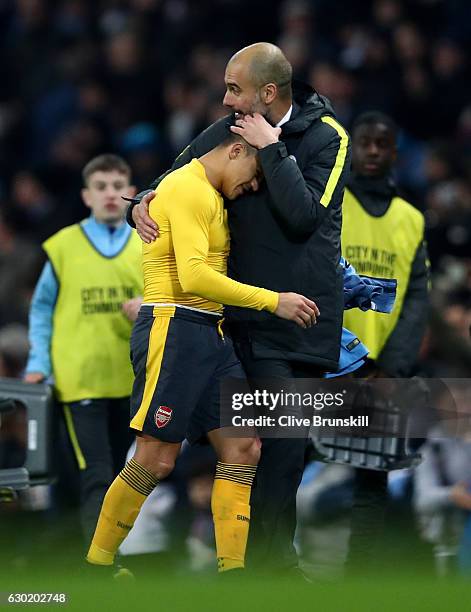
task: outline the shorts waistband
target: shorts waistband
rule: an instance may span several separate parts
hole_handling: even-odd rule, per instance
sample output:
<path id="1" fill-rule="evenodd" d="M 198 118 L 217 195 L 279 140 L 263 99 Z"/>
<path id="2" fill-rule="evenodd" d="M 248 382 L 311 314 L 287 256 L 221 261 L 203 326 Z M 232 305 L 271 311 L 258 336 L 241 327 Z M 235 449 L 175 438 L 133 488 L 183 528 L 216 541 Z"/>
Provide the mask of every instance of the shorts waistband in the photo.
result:
<path id="1" fill-rule="evenodd" d="M 156 306 L 149 304 L 142 304 L 138 314 L 147 317 L 169 317 L 177 319 L 181 319 L 211 326 L 216 327 L 220 326 L 224 316 L 214 313 L 207 313 L 200 311 L 174 306 Z"/>

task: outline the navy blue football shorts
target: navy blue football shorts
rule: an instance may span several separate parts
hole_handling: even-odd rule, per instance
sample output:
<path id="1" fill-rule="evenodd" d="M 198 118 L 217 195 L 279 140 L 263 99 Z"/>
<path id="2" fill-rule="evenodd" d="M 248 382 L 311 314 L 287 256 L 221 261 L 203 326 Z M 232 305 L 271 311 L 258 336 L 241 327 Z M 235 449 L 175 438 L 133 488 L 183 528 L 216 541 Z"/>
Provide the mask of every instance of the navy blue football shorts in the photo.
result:
<path id="1" fill-rule="evenodd" d="M 131 357 L 135 378 L 131 399 L 131 428 L 166 442 L 181 442 L 186 438 L 191 444 L 205 438 L 207 432 L 220 428 L 220 380 L 227 377 L 246 379 L 245 374 L 235 353 L 231 339 L 222 333 L 222 316 L 173 306 L 162 306 L 142 305 L 131 336 Z"/>

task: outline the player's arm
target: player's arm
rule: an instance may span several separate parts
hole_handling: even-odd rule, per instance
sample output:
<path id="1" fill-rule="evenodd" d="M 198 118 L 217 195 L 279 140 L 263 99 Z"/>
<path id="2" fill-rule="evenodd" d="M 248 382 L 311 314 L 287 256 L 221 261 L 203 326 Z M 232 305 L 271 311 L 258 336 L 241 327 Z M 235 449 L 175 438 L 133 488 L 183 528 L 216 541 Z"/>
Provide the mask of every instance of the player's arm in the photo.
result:
<path id="1" fill-rule="evenodd" d="M 192 182 L 187 186 L 175 186 L 173 190 L 172 201 L 178 201 L 178 206 L 168 205 L 168 212 L 180 284 L 185 292 L 194 294 L 215 302 L 273 312 L 277 309 L 278 302 L 278 293 L 240 283 L 212 269 L 207 263 L 209 248 L 209 230 L 212 219 L 215 213 L 215 206 L 205 190 L 199 191 Z"/>
<path id="2" fill-rule="evenodd" d="M 185 292 L 197 295 L 218 303 L 272 312 L 278 316 L 295 322 L 302 327 L 309 327 L 315 322 L 319 312 L 316 304 L 303 296 L 292 293 L 277 293 L 269 290 L 240 283 L 212 269 L 207 263 L 209 250 L 209 228 L 215 211 L 214 204 L 204 191 L 199 191 L 192 182 L 192 185 L 175 187 L 171 196 L 172 201 L 178 200 L 178 206 L 168 205 L 168 213 L 180 284 Z"/>
<path id="3" fill-rule="evenodd" d="M 266 182 L 271 198 L 272 205 L 283 222 L 284 226 L 294 234 L 301 235 L 311 234 L 322 221 L 331 202 L 343 193 L 350 166 L 350 140 L 348 134 L 338 122 L 331 117 L 322 117 L 323 128 L 316 131 L 315 153 L 301 172 L 296 160 L 289 156 L 285 144 L 277 139 L 280 129 L 271 127 L 261 115 L 256 114 L 252 117 L 248 116 L 236 122 L 237 126 L 230 129 L 242 136 L 251 144 L 259 149 L 259 157 Z M 304 138 L 313 138 L 309 133 Z"/>
<path id="4" fill-rule="evenodd" d="M 50 353 L 53 315 L 58 293 L 58 284 L 51 264 L 48 260 L 44 266 L 34 292 L 29 313 L 29 338 L 30 348 L 25 373 L 25 381 L 33 383 L 41 382 L 50 376 L 52 372 Z"/>
<path id="5" fill-rule="evenodd" d="M 422 241 L 417 249 L 412 266 L 410 278 L 398 322 L 377 359 L 377 364 L 383 371 L 392 376 L 408 376 L 417 360 L 420 347 L 425 331 L 428 319 L 430 270 L 426 244 Z"/>

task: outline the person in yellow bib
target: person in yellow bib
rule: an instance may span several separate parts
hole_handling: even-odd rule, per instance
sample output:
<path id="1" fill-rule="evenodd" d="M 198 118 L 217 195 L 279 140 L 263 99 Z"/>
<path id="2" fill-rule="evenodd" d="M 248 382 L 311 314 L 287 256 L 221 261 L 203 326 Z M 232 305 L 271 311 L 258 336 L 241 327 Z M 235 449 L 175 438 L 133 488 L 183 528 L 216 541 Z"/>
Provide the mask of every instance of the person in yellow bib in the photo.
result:
<path id="1" fill-rule="evenodd" d="M 227 259 L 229 252 L 229 231 L 223 195 L 231 201 L 251 189 L 259 168 L 257 150 L 228 130 L 226 139 L 212 150 L 167 175 L 159 184 L 148 211 L 160 228 L 160 240 L 143 246 L 144 298 L 131 339 L 131 350 L 135 379 L 131 401 L 131 427 L 136 433 L 137 450 L 117 477 L 106 494 L 97 526 L 87 557 L 88 563 L 112 567 L 119 546 L 131 529 L 145 500 L 159 482 L 171 473 L 184 438 L 191 443 L 207 438 L 214 448 L 218 458 L 211 503 L 214 524 L 218 570 L 222 572 L 243 568 L 250 520 L 250 493 L 260 454 L 260 443 L 251 430 L 242 438 L 234 429 L 220 426 L 220 382 L 227 377 L 245 379 L 244 371 L 235 353 L 232 341 L 222 328 L 223 304 L 238 306 L 274 314 L 304 329 L 310 328 L 319 313 L 315 302 L 295 293 L 281 293 L 240 283 L 227 276 Z"/>
<path id="2" fill-rule="evenodd" d="M 408 377 L 413 373 L 427 322 L 429 271 L 427 252 L 424 240 L 424 218 L 421 212 L 398 195 L 391 175 L 396 157 L 396 127 L 392 119 L 383 113 L 372 111 L 359 116 L 352 127 L 352 175 L 345 191 L 343 203 L 342 254 L 354 267 L 358 273 L 387 279 L 397 279 L 397 295 L 391 315 L 356 309 L 345 311 L 343 324 L 363 341 L 369 350 L 369 362 L 358 372 L 358 376 Z M 359 571 L 376 561 L 378 544 L 382 533 L 387 496 L 387 472 L 357 469 L 355 476 L 352 528 L 347 565 L 348 570 Z"/>
<path id="3" fill-rule="evenodd" d="M 141 241 L 123 220 L 126 205 L 121 196 L 134 194 L 135 190 L 130 184 L 131 173 L 126 161 L 114 155 L 106 154 L 93 159 L 84 167 L 82 199 L 91 212 L 89 219 L 63 229 L 45 241 L 43 247 L 48 258 L 34 292 L 30 312 L 29 338 L 31 346 L 24 381 L 31 383 L 45 382 L 52 374 L 56 397 L 63 406 L 66 425 L 80 471 L 81 522 L 85 538 L 89 539 L 92 535 L 106 490 L 125 462 L 126 453 L 132 441 L 129 429 L 129 401 L 133 380 L 133 374 L 129 356 L 129 343 L 133 319 L 142 298 L 143 283 L 140 263 Z"/>

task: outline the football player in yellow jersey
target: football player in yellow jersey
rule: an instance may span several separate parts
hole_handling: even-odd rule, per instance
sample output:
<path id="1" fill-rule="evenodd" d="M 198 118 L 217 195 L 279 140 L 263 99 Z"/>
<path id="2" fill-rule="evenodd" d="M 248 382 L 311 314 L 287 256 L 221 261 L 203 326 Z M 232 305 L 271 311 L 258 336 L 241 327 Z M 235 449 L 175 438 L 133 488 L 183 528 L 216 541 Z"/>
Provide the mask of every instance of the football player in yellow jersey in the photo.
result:
<path id="1" fill-rule="evenodd" d="M 206 436 L 216 451 L 218 461 L 212 496 L 212 504 L 219 572 L 243 567 L 250 517 L 250 492 L 260 454 L 260 445 L 256 437 L 229 437 L 221 428 L 219 414 L 219 382 L 226 377 L 246 378 L 229 337 L 225 337 L 221 327 L 223 304 L 268 311 L 306 328 L 315 323 L 319 312 L 315 303 L 295 293 L 278 293 L 240 283 L 226 277 L 226 262 L 229 250 L 229 235 L 223 197 L 232 200 L 250 189 L 258 172 L 257 151 L 236 134 L 229 134 L 224 142 L 204 155 L 170 174 L 160 183 L 150 207 L 150 213 L 160 226 L 160 241 L 143 245 L 144 299 L 131 339 L 131 350 L 135 379 L 131 402 L 131 428 L 136 431 L 137 447 L 135 454 L 115 480 L 107 492 L 87 559 L 92 564 L 112 566 L 117 549 L 132 527 L 144 501 L 158 483 L 172 472 L 183 439 L 194 442 Z"/>

